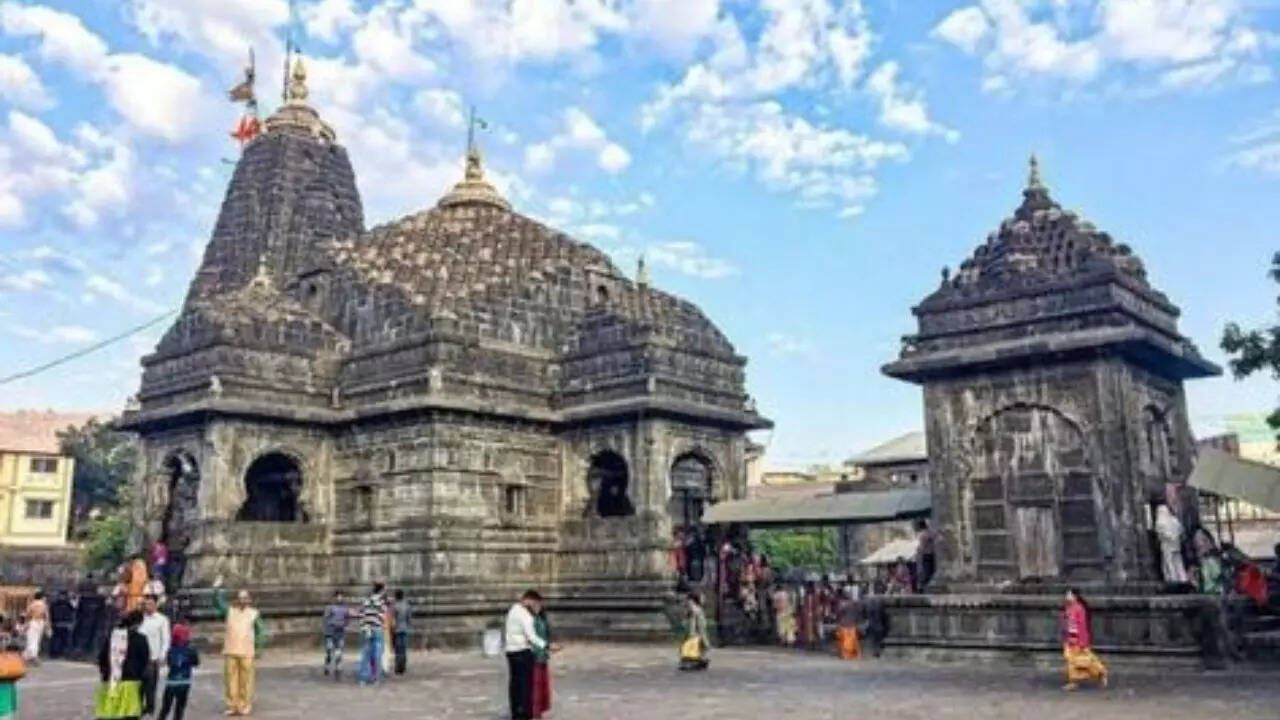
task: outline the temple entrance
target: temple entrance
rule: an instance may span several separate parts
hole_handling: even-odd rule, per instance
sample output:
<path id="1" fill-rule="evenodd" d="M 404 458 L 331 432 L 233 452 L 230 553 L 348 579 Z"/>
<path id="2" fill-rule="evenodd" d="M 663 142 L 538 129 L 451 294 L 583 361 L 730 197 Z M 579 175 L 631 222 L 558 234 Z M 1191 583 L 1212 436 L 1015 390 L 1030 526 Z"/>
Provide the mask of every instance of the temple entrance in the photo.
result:
<path id="1" fill-rule="evenodd" d="M 629 474 L 626 462 L 618 453 L 611 451 L 604 451 L 593 456 L 588 474 L 588 481 L 596 496 L 595 506 L 596 512 L 600 517 L 622 517 L 635 515 L 634 505 L 628 496 Z"/>
<path id="2" fill-rule="evenodd" d="M 307 522 L 308 518 L 301 505 L 302 474 L 298 465 L 292 458 L 280 453 L 270 453 L 260 457 L 251 464 L 245 476 L 247 498 L 235 517 L 239 521 L 264 522 Z"/>
<path id="3" fill-rule="evenodd" d="M 1018 573 L 1020 578 L 1053 578 L 1059 575 L 1059 535 L 1053 506 L 1030 506 L 1015 508 L 1016 537 L 1014 545 L 1017 549 Z"/>
<path id="4" fill-rule="evenodd" d="M 710 464 L 701 456 L 694 454 L 687 454 L 677 458 L 670 471 L 671 500 L 668 508 L 675 526 L 680 529 L 692 528 L 700 524 L 703 511 L 710 496 L 712 476 Z"/>

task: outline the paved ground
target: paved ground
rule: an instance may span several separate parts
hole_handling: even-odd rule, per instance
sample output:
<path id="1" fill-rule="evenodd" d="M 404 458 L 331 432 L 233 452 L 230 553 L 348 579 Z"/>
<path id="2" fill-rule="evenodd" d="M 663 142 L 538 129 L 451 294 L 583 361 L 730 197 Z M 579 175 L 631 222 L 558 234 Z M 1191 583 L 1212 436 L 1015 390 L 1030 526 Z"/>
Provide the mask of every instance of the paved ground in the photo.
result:
<path id="1" fill-rule="evenodd" d="M 1056 673 L 1019 668 L 976 666 L 932 666 L 893 661 L 840 662 L 831 657 L 762 650 L 716 650 L 707 673 L 678 673 L 674 668 L 674 647 L 610 646 L 572 646 L 554 659 L 556 720 L 767 720 L 775 718 L 826 720 L 854 718 L 942 720 L 979 717 L 1002 720 L 1141 720 L 1280 719 L 1280 674 L 1251 671 L 1204 673 L 1190 671 L 1114 673 L 1111 689 L 1063 693 Z M 409 675 L 369 689 L 324 678 L 308 656 L 267 656 L 258 673 L 257 720 L 406 720 L 503 719 L 505 664 L 473 654 L 430 653 L 412 656 Z M 46 663 L 21 682 L 22 706 L 19 720 L 87 720 L 95 673 L 86 665 Z M 221 719 L 220 682 L 216 667 L 205 668 L 198 678 L 187 718 L 193 720 Z"/>

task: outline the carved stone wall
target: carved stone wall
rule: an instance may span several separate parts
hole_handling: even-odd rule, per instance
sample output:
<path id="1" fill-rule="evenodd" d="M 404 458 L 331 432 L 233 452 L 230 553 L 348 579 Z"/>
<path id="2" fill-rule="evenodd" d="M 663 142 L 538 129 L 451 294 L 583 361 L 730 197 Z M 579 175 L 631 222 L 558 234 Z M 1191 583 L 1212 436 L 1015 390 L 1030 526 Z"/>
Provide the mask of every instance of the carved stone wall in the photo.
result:
<path id="1" fill-rule="evenodd" d="M 665 632 L 661 597 L 669 589 L 670 469 L 678 457 L 695 456 L 708 467 L 708 499 L 744 496 L 746 429 L 768 426 L 747 400 L 743 358 L 696 306 L 624 275 L 603 252 L 516 212 L 485 182 L 477 153 L 468 157 L 466 180 L 434 207 L 367 230 L 347 154 L 311 107 L 297 96 L 266 122 L 267 132 L 246 145 L 182 312 L 144 365 L 139 404 L 121 423 L 140 435 L 144 453 L 138 543 L 173 528 L 166 460 L 182 452 L 198 469 L 198 506 L 181 534 L 190 537 L 186 583 L 199 596 L 216 575 L 252 588 L 276 629 L 313 635 L 314 613 L 334 586 L 357 592 L 376 580 L 407 590 L 421 605 L 426 633 L 434 639 L 469 637 L 529 586 L 556 598 L 559 631 L 634 636 Z M 626 495 L 606 517 L 594 505 L 592 459 L 604 451 L 627 472 Z M 244 514 L 246 473 L 258 459 L 253 500 Z M 259 522 L 299 515 L 306 522 Z"/>

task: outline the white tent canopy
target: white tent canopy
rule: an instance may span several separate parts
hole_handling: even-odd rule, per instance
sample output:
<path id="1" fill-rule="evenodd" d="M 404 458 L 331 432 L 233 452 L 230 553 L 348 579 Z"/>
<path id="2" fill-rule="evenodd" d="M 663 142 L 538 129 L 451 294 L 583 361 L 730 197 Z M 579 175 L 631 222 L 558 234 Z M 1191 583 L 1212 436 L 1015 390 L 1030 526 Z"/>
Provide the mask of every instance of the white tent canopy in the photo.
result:
<path id="1" fill-rule="evenodd" d="M 1201 448 L 1188 482 L 1193 487 L 1204 492 L 1239 500 L 1276 512 L 1280 512 L 1280 469 L 1266 464 L 1243 459 L 1211 448 Z"/>
<path id="2" fill-rule="evenodd" d="M 860 560 L 858 564 L 867 565 L 876 565 L 891 564 L 902 558 L 909 560 L 915 559 L 918 541 L 915 537 L 890 541 L 869 555 Z"/>

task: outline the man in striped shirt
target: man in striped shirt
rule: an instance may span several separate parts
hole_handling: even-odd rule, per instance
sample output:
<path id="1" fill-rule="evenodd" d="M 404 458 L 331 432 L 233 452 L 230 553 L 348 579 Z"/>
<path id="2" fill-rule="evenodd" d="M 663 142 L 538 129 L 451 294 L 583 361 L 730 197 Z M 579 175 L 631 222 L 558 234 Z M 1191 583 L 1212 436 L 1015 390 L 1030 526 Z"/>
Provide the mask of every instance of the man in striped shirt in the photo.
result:
<path id="1" fill-rule="evenodd" d="M 360 614 L 360 627 L 363 639 L 363 643 L 359 673 L 359 683 L 370 684 L 378 681 L 381 667 L 384 639 L 384 616 L 387 606 L 383 583 L 375 583 L 371 593 L 362 603 Z"/>

